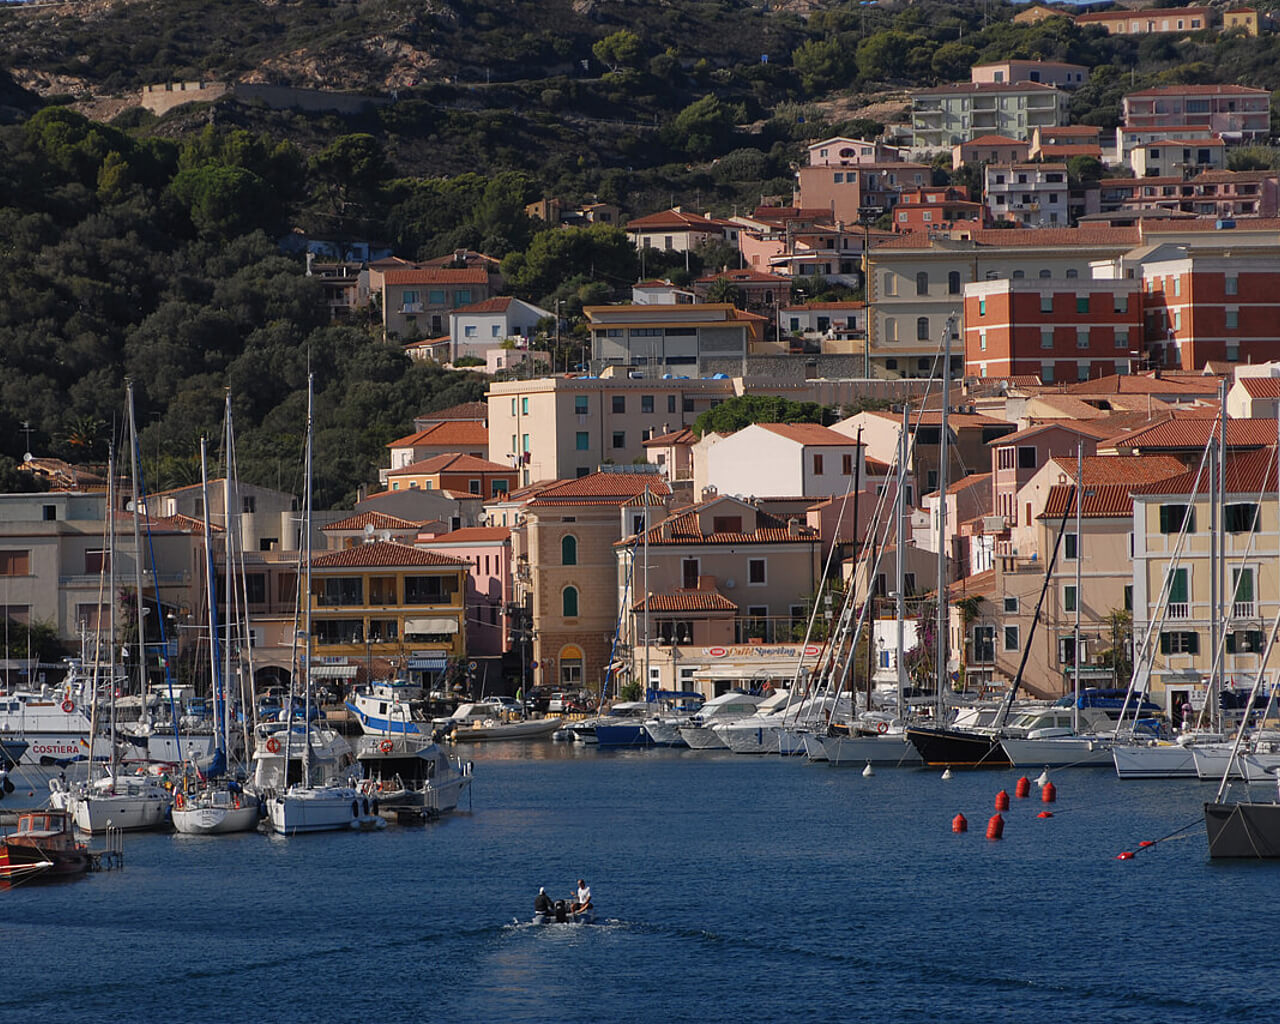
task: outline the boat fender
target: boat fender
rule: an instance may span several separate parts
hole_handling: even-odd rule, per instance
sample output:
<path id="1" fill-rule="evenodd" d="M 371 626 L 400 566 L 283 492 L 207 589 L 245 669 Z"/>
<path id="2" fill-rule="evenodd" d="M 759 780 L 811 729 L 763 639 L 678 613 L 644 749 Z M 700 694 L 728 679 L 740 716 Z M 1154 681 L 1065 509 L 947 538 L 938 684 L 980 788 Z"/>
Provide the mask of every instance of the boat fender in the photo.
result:
<path id="1" fill-rule="evenodd" d="M 351 806 L 353 818 L 359 818 L 359 805 L 358 801 L 353 801 Z"/>
<path id="2" fill-rule="evenodd" d="M 74 702 L 69 697 L 61 702 L 61 710 L 67 714 L 74 712 L 75 708 Z"/>
<path id="3" fill-rule="evenodd" d="M 239 796 L 235 796 L 233 800 L 233 805 L 235 809 L 240 809 L 241 805 Z"/>
<path id="4" fill-rule="evenodd" d="M 366 796 L 362 801 L 362 809 L 364 814 L 367 815 L 369 814 L 369 802 Z"/>
<path id="5" fill-rule="evenodd" d="M 280 741 L 274 736 L 268 739 L 266 743 L 266 749 L 271 753 L 278 753 L 280 749 Z"/>
<path id="6" fill-rule="evenodd" d="M 374 815 L 377 815 L 379 812 L 379 801 L 375 798 L 372 802 L 371 808 Z"/>
<path id="7" fill-rule="evenodd" d="M 393 741 L 390 739 L 385 739 L 379 743 L 379 750 L 383 753 L 390 753 L 394 747 Z"/>
<path id="8" fill-rule="evenodd" d="M 889 728 L 888 723 L 882 721 L 877 724 L 877 732 L 882 735 L 887 733 Z"/>

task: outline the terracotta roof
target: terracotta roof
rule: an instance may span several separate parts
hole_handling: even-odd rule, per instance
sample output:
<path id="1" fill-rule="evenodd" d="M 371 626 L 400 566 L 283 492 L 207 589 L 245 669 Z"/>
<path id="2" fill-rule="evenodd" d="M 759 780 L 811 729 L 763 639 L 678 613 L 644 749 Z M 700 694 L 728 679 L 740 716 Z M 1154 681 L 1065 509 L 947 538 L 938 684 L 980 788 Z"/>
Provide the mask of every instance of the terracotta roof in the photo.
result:
<path id="1" fill-rule="evenodd" d="M 1101 129 L 1095 126 L 1077 125 L 1063 125 L 1051 127 L 1041 127 L 1040 132 L 1042 138 L 1046 136 L 1082 137 L 1086 136 L 1099 138 Z"/>
<path id="2" fill-rule="evenodd" d="M 511 296 L 497 296 L 469 304 L 451 311 L 451 315 L 465 313 L 505 313 L 515 299 Z"/>
<path id="3" fill-rule="evenodd" d="M 1169 394 L 1184 393 L 1190 395 L 1216 395 L 1219 387 L 1217 378 L 1200 375 L 1185 377 L 1162 376 L 1158 378 L 1149 374 L 1130 375 L 1120 374 L 1111 374 L 1064 386 L 1064 393 L 1072 395 L 1137 394 Z"/>
<path id="4" fill-rule="evenodd" d="M 545 489 L 529 503 L 529 507 L 553 505 L 594 504 L 624 505 L 638 503 L 643 498 L 643 504 L 659 504 L 672 493 L 665 480 L 657 473 L 597 472 L 584 477 L 555 484 Z"/>
<path id="5" fill-rule="evenodd" d="M 716 498 L 698 504 L 672 516 L 650 529 L 647 538 L 648 544 L 751 544 L 812 543 L 818 540 L 818 530 L 803 526 L 801 535 L 792 537 L 785 520 L 757 510 L 756 528 L 752 533 L 716 532 L 702 533 L 697 512 L 721 499 Z M 631 539 L 618 542 L 616 546 L 632 543 Z"/>
<path id="6" fill-rule="evenodd" d="M 1098 144 L 1080 143 L 1043 143 L 1039 151 L 1042 156 L 1058 157 L 1062 158 L 1077 156 L 1100 156 L 1102 147 Z"/>
<path id="7" fill-rule="evenodd" d="M 1171 455 L 1148 454 L 1141 456 L 1087 456 L 1082 460 L 1086 490 L 1096 485 L 1136 486 L 1161 480 L 1184 473 L 1187 468 L 1179 459 Z M 1058 456 L 1051 460 L 1069 481 L 1075 481 L 1077 462 L 1075 458 L 1067 456 Z"/>
<path id="8" fill-rule="evenodd" d="M 827 427 L 810 423 L 758 423 L 754 425 L 777 435 L 806 446 L 839 446 L 844 447 L 853 446 L 857 443 L 854 438 L 837 432 Z"/>
<path id="9" fill-rule="evenodd" d="M 1138 149 L 1161 146 L 1184 146 L 1191 147 L 1220 146 L 1225 147 L 1225 143 L 1220 139 L 1214 138 L 1194 140 L 1161 138 L 1143 143 L 1134 148 Z M 1233 176 L 1235 172 L 1227 172 Z"/>
<path id="10" fill-rule="evenodd" d="M 698 229 L 721 233 L 726 225 L 737 229 L 738 225 L 719 219 L 684 212 L 673 208 L 644 216 L 630 219 L 623 229 L 629 232 L 636 230 L 655 230 L 670 226 Z"/>
<path id="11" fill-rule="evenodd" d="M 975 473 L 961 478 L 948 486 L 947 491 L 949 495 L 956 494 L 974 487 L 985 487 L 991 484 L 992 473 Z"/>
<path id="12" fill-rule="evenodd" d="M 1061 419 L 1037 423 L 995 439 L 987 444 L 993 447 L 1003 447 L 1033 438 L 1045 432 L 1056 428 L 1097 440 L 1114 434 L 1114 429 L 1100 428 L 1090 421 L 1082 421 L 1067 419 Z"/>
<path id="13" fill-rule="evenodd" d="M 950 603 L 955 604 L 964 599 L 979 596 L 995 596 L 997 583 L 995 569 L 991 568 L 964 578 L 952 584 L 948 592 Z"/>
<path id="14" fill-rule="evenodd" d="M 739 607 L 733 602 L 717 592 L 709 591 L 681 590 L 673 593 L 659 594 L 649 594 L 647 601 L 649 612 L 721 611 L 734 612 Z M 646 600 L 642 599 L 631 606 L 634 611 L 645 611 Z"/>
<path id="15" fill-rule="evenodd" d="M 890 464 L 881 461 L 870 457 L 864 457 L 864 463 L 868 476 L 872 475 L 881 476 L 888 474 L 891 469 Z"/>
<path id="16" fill-rule="evenodd" d="M 698 440 L 697 436 L 690 428 L 681 428 L 681 429 L 652 437 L 642 444 L 646 447 L 652 447 L 678 445 L 691 445 Z"/>
<path id="17" fill-rule="evenodd" d="M 951 429 L 986 427 L 994 427 L 998 426 L 1013 428 L 1015 425 L 1007 421 L 979 414 L 958 413 L 953 411 L 948 416 L 948 422 Z M 918 421 L 921 425 L 934 426 L 941 426 L 941 409 L 927 409 L 922 412 L 914 408 L 909 414 L 909 423 L 913 428 Z M 900 424 L 902 414 L 881 410 L 868 410 L 869 414 Z"/>
<path id="18" fill-rule="evenodd" d="M 488 272 L 483 269 L 452 269 L 430 268 L 428 269 L 388 270 L 384 275 L 384 282 L 389 285 L 434 284 L 473 284 L 488 285 Z"/>
<path id="19" fill-rule="evenodd" d="M 410 566 L 440 566 L 451 567 L 467 565 L 464 561 L 412 546 L 389 541 L 377 541 L 329 553 L 312 558 L 312 568 L 344 568 Z"/>
<path id="20" fill-rule="evenodd" d="M 1160 234 L 1175 234 L 1189 231 L 1222 232 L 1217 226 L 1218 222 L 1213 216 L 1188 220 L 1155 223 L 1144 225 L 1145 234 L 1149 236 Z M 1237 218 L 1237 234 L 1245 232 L 1273 232 L 1280 229 L 1280 218 L 1247 217 L 1249 218 Z"/>
<path id="21" fill-rule="evenodd" d="M 465 527 L 437 536 L 428 542 L 423 542 L 423 546 L 428 547 L 433 544 L 480 543 L 508 540 L 512 534 L 509 527 L 489 526 L 491 527 Z"/>
<path id="22" fill-rule="evenodd" d="M 414 418 L 422 422 L 466 420 L 486 421 L 488 414 L 487 402 L 481 401 L 462 403 L 419 415 Z"/>
<path id="23" fill-rule="evenodd" d="M 367 526 L 371 526 L 376 530 L 415 530 L 421 527 L 425 521 L 412 521 L 377 511 L 364 511 L 322 527 L 323 532 L 362 531 Z"/>
<path id="24" fill-rule="evenodd" d="M 1203 448 L 1217 427 L 1216 420 L 1203 418 L 1170 419 L 1120 435 L 1105 442 L 1105 447 L 1114 449 L 1136 448 L 1147 450 L 1193 450 Z M 1226 427 L 1226 441 L 1228 448 L 1258 448 L 1275 444 L 1277 437 L 1277 423 L 1276 419 L 1259 418 L 1255 419 L 1228 419 Z"/>
<path id="25" fill-rule="evenodd" d="M 979 136 L 958 145 L 964 146 L 985 145 L 1011 145 L 1028 146 L 1026 141 L 1004 136 L 992 134 Z"/>
<path id="26" fill-rule="evenodd" d="M 1086 475 L 1085 495 L 1081 511 L 1082 518 L 1125 518 L 1132 515 L 1133 507 L 1131 492 L 1133 488 L 1127 484 L 1107 484 L 1091 485 Z M 1047 496 L 1045 510 L 1036 518 L 1041 519 L 1058 519 L 1065 515 L 1071 516 L 1075 514 L 1074 485 L 1052 485 Z"/>
<path id="27" fill-rule="evenodd" d="M 1223 490 L 1228 495 L 1257 495 L 1268 492 L 1275 494 L 1277 487 L 1277 477 L 1274 447 L 1248 452 L 1228 453 L 1225 468 Z M 1193 469 L 1179 475 L 1131 490 L 1138 495 L 1191 495 L 1196 483 L 1197 471 Z M 1200 476 L 1197 494 L 1207 494 L 1209 490 L 1209 474 L 1207 469 Z M 1272 430 L 1274 435 L 1275 421 L 1271 420 Z"/>
<path id="28" fill-rule="evenodd" d="M 455 473 L 496 473 L 515 474 L 519 471 L 509 466 L 468 455 L 456 453 L 444 453 L 389 471 L 388 476 L 417 475 L 433 475 L 446 472 Z"/>
<path id="29" fill-rule="evenodd" d="M 861 300 L 855 301 L 845 301 L 811 302 L 795 304 L 789 304 L 782 307 L 783 311 L 802 310 L 857 310 L 866 308 L 866 302 Z"/>
<path id="30" fill-rule="evenodd" d="M 385 447 L 392 448 L 407 448 L 427 446 L 445 446 L 466 447 L 475 446 L 488 448 L 488 428 L 481 422 L 469 419 L 458 418 L 435 423 L 413 434 L 389 442 Z"/>
<path id="31" fill-rule="evenodd" d="M 1280 398 L 1280 377 L 1242 377 L 1237 381 L 1251 398 Z"/>

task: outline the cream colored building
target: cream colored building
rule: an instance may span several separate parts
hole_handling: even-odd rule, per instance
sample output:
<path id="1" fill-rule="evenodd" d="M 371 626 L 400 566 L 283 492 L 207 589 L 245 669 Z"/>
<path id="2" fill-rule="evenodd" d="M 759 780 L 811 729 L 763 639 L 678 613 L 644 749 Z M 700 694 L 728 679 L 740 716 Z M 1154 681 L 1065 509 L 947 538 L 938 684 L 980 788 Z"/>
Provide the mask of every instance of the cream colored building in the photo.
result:
<path id="1" fill-rule="evenodd" d="M 1225 552 L 1221 575 L 1226 595 L 1215 609 L 1212 599 L 1210 544 L 1212 529 L 1207 472 L 1195 488 L 1195 471 L 1146 487 L 1134 495 L 1133 537 L 1133 629 L 1136 663 L 1144 636 L 1152 635 L 1148 675 L 1151 699 L 1173 712 L 1187 701 L 1198 708 L 1204 698 L 1215 654 L 1211 640 L 1214 623 L 1226 629 L 1221 673 L 1226 684 L 1247 688 L 1258 670 L 1265 639 L 1280 605 L 1280 523 L 1277 519 L 1277 491 L 1273 449 L 1228 457 L 1224 508 L 1219 532 Z M 1280 680 L 1280 652 L 1273 652 L 1264 681 L 1273 686 Z M 1190 521 L 1179 553 L 1178 534 L 1189 513 Z M 1167 577 L 1169 581 L 1166 599 L 1161 600 Z"/>

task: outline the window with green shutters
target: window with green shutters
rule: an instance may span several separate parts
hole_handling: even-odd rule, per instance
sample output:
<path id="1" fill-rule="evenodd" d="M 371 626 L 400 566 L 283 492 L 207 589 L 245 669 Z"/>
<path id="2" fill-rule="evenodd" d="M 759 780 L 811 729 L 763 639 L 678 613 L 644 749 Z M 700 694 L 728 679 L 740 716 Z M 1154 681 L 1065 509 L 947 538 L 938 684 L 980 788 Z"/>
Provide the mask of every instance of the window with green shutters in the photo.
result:
<path id="1" fill-rule="evenodd" d="M 1189 600 L 1188 570 L 1184 568 L 1177 568 L 1170 572 L 1171 580 L 1168 599 L 1170 604 L 1186 604 Z"/>

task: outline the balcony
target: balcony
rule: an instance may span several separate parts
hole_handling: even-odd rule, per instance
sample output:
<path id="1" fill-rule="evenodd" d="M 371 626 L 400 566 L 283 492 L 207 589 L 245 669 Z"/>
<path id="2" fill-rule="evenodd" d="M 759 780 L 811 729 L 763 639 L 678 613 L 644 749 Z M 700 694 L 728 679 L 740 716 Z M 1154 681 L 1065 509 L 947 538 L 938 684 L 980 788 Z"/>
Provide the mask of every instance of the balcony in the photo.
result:
<path id="1" fill-rule="evenodd" d="M 1190 618 L 1190 605 L 1186 602 L 1170 602 L 1168 605 L 1168 618 L 1173 619 L 1181 619 L 1185 620 Z"/>
<path id="2" fill-rule="evenodd" d="M 807 625 L 807 619 L 787 616 L 775 616 L 755 617 L 745 616 L 734 619 L 735 644 L 783 644 L 803 641 Z M 815 633 L 819 624 L 815 623 Z"/>
<path id="3" fill-rule="evenodd" d="M 424 304 L 421 302 L 406 302 L 401 305 L 399 312 L 402 314 L 420 314 L 424 312 Z"/>
<path id="4" fill-rule="evenodd" d="M 1238 619 L 1250 619 L 1255 617 L 1255 603 L 1252 601 L 1235 601 L 1232 606 L 1232 617 Z"/>

